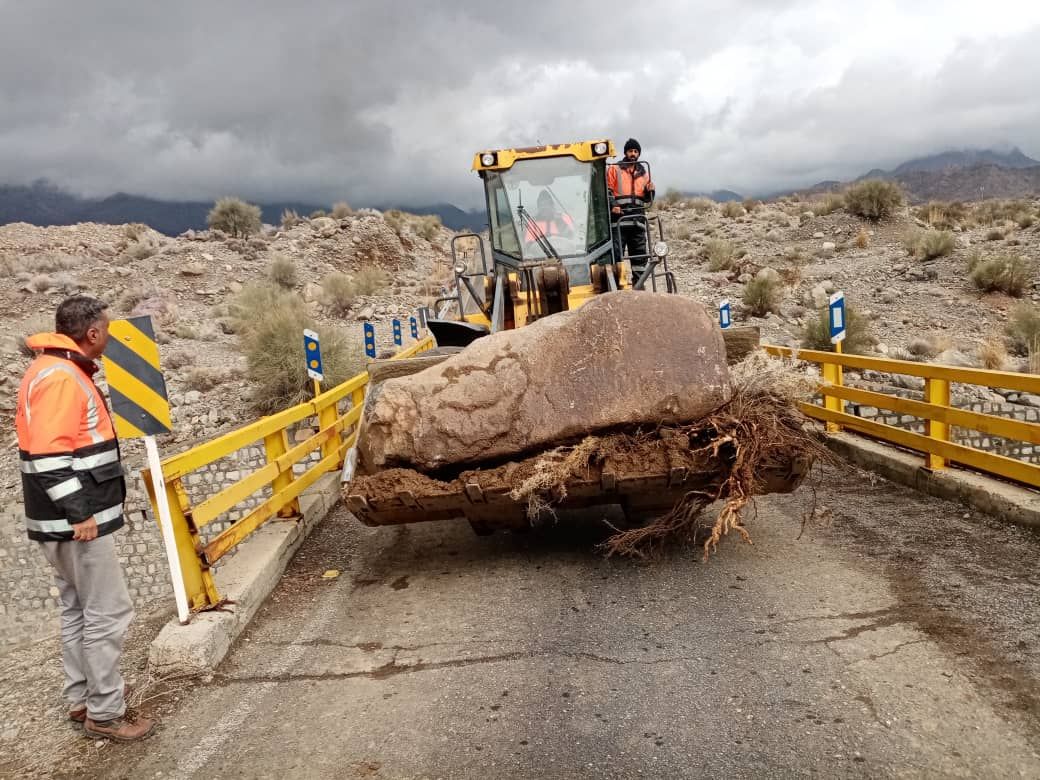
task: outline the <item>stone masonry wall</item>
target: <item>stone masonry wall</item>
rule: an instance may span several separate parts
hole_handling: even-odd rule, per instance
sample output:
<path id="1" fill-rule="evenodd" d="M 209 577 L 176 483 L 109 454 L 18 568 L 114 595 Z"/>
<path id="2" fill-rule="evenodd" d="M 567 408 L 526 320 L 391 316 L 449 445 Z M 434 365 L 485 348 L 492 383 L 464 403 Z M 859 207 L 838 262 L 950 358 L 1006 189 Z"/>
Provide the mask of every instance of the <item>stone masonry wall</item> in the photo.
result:
<path id="1" fill-rule="evenodd" d="M 57 634 L 59 630 L 57 596 L 52 571 L 40 552 L 38 544 L 26 537 L 21 503 L 0 507 L 0 654 L 27 642 Z M 161 535 L 148 501 L 140 471 L 144 464 L 143 445 L 137 441 L 125 441 L 122 447 L 127 476 L 126 525 L 115 534 L 119 557 L 135 607 L 142 614 L 173 604 L 172 589 Z M 186 477 L 185 487 L 193 505 L 229 486 L 266 463 L 263 445 L 246 447 Z M 233 510 L 203 529 L 203 540 L 207 541 L 271 496 L 270 488 L 263 488 Z M 302 441 L 314 433 L 313 427 L 304 424 L 292 434 L 292 441 Z M 19 486 L 20 475 L 3 474 L 4 485 Z M 309 460 L 295 466 L 297 473 L 318 459 L 318 453 L 312 453 Z"/>

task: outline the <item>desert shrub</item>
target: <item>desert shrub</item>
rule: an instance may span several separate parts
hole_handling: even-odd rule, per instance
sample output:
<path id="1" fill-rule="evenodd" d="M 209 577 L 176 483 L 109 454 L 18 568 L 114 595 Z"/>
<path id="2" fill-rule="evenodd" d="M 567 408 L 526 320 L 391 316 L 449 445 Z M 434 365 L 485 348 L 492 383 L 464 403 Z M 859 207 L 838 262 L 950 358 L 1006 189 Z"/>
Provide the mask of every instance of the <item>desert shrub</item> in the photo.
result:
<path id="1" fill-rule="evenodd" d="M 809 262 L 809 258 L 801 248 L 797 247 L 788 247 L 783 254 L 784 259 L 789 262 L 798 265 L 804 265 Z"/>
<path id="2" fill-rule="evenodd" d="M 994 228 L 987 231 L 985 235 L 985 240 L 990 241 L 999 241 L 1004 239 L 1005 235 L 1003 230 L 996 228 Z"/>
<path id="3" fill-rule="evenodd" d="M 857 234 L 854 242 L 856 247 L 862 249 L 868 248 L 870 244 L 870 237 L 868 232 L 865 228 L 861 228 Z"/>
<path id="4" fill-rule="evenodd" d="M 962 202 L 956 202 L 931 201 L 915 209 L 915 215 L 920 219 L 928 223 L 931 227 L 939 229 L 951 229 L 965 222 L 968 216 L 968 209 Z"/>
<path id="5" fill-rule="evenodd" d="M 864 354 L 873 344 L 873 339 L 870 333 L 868 321 L 853 307 L 846 305 L 846 337 L 842 346 L 844 352 L 854 354 Z M 833 349 L 830 339 L 829 311 L 824 308 L 814 316 L 808 317 L 802 335 L 802 347 L 809 349 L 828 351 Z"/>
<path id="6" fill-rule="evenodd" d="M 46 252 L 26 257 L 22 265 L 27 270 L 37 273 L 51 273 L 59 271 L 70 270 L 81 264 L 81 259 L 58 252 Z"/>
<path id="7" fill-rule="evenodd" d="M 1030 280 L 1031 269 L 1021 256 L 1014 255 L 1003 255 L 989 258 L 976 263 L 969 275 L 972 281 L 977 288 L 985 292 L 992 292 L 999 291 L 1015 297 L 1021 296 Z"/>
<path id="8" fill-rule="evenodd" d="M 37 274 L 32 279 L 30 283 L 31 288 L 37 292 L 48 292 L 53 286 L 53 281 L 50 275 L 46 274 Z"/>
<path id="9" fill-rule="evenodd" d="M 292 289 L 297 283 L 297 273 L 295 264 L 290 256 L 280 252 L 272 254 L 268 275 L 271 281 L 280 287 L 287 289 Z"/>
<path id="10" fill-rule="evenodd" d="M 368 267 L 359 271 L 355 276 L 353 281 L 356 292 L 360 295 L 373 295 L 377 293 L 385 287 L 389 281 L 386 272 L 377 267 Z"/>
<path id="11" fill-rule="evenodd" d="M 350 308 L 357 296 L 358 292 L 353 279 L 340 272 L 334 272 L 327 275 L 322 281 L 324 303 L 329 307 L 330 311 L 336 314 L 343 314 Z"/>
<path id="12" fill-rule="evenodd" d="M 763 317 L 769 312 L 778 310 L 780 300 L 780 283 L 777 278 L 767 275 L 758 275 L 745 285 L 743 293 L 743 302 L 753 316 Z"/>
<path id="13" fill-rule="evenodd" d="M 845 205 L 849 212 L 873 221 L 880 221 L 889 217 L 903 203 L 903 196 L 901 188 L 896 183 L 879 179 L 871 179 L 854 184 L 847 189 L 844 196 Z"/>
<path id="14" fill-rule="evenodd" d="M 31 358 L 35 354 L 25 345 L 25 340 L 29 337 L 37 334 L 54 332 L 55 328 L 54 315 L 36 314 L 17 326 L 14 338 L 17 342 L 18 351 L 21 355 Z"/>
<path id="15" fill-rule="evenodd" d="M 396 233 L 400 236 L 404 227 L 405 221 L 405 217 L 404 213 L 396 209 L 392 209 L 383 214 L 383 218 L 386 224 Z"/>
<path id="16" fill-rule="evenodd" d="M 172 328 L 173 335 L 179 338 L 187 340 L 214 341 L 217 338 L 218 334 L 216 329 L 212 323 L 206 322 L 192 324 L 184 321 L 178 321 Z"/>
<path id="17" fill-rule="evenodd" d="M 969 274 L 985 260 L 985 257 L 979 249 L 974 249 L 968 256 L 966 260 L 966 267 Z"/>
<path id="18" fill-rule="evenodd" d="M 223 383 L 227 378 L 225 373 L 221 370 L 202 366 L 197 366 L 190 369 L 185 376 L 185 384 L 189 389 L 204 392 L 212 389 Z"/>
<path id="19" fill-rule="evenodd" d="M 218 200 L 207 216 L 207 225 L 212 229 L 220 230 L 233 237 L 245 237 L 260 231 L 262 226 L 261 211 L 259 207 L 234 197 L 225 197 Z"/>
<path id="20" fill-rule="evenodd" d="M 294 294 L 272 283 L 264 281 L 247 284 L 227 305 L 227 317 L 235 333 L 244 335 L 254 328 L 266 315 L 266 311 L 272 311 L 287 304 L 287 300 L 294 297 Z"/>
<path id="21" fill-rule="evenodd" d="M 354 213 L 352 208 L 345 202 L 340 201 L 334 204 L 330 213 L 330 216 L 335 219 L 344 219 L 350 216 Z"/>
<path id="22" fill-rule="evenodd" d="M 149 231 L 148 226 L 142 223 L 130 223 L 125 226 L 124 231 L 124 235 L 127 240 L 131 242 L 138 241 L 143 237 L 147 236 Z"/>
<path id="23" fill-rule="evenodd" d="M 84 289 L 86 285 L 67 272 L 60 272 L 51 276 L 51 289 L 65 294 L 69 294 Z"/>
<path id="24" fill-rule="evenodd" d="M 734 201 L 726 201 L 721 208 L 721 213 L 724 217 L 731 218 L 738 218 L 744 215 L 745 211 L 741 203 Z"/>
<path id="25" fill-rule="evenodd" d="M 921 260 L 929 260 L 952 253 L 956 246 L 956 239 L 950 231 L 933 229 L 925 230 L 915 229 L 908 232 L 904 237 L 904 245 L 907 249 L 909 254 Z"/>
<path id="26" fill-rule="evenodd" d="M 293 209 L 286 208 L 282 213 L 280 222 L 283 229 L 289 229 L 299 224 L 302 220 L 298 213 Z"/>
<path id="27" fill-rule="evenodd" d="M 753 212 L 762 206 L 762 201 L 752 198 L 747 198 L 742 201 L 742 205 L 746 212 L 751 213 Z"/>
<path id="28" fill-rule="evenodd" d="M 1026 200 L 1009 199 L 1007 200 L 986 200 L 975 204 L 972 214 L 973 221 L 979 225 L 991 225 L 1005 222 L 1009 220 L 1016 221 L 1022 217 L 1032 214 L 1034 210 L 1033 204 Z"/>
<path id="29" fill-rule="evenodd" d="M 984 368 L 991 370 L 1004 370 L 1008 357 L 1007 349 L 1003 343 L 996 339 L 989 339 L 979 346 L 976 351 L 977 358 L 980 365 Z"/>
<path id="30" fill-rule="evenodd" d="M 734 270 L 738 260 L 735 247 L 731 242 L 719 239 L 710 239 L 701 251 L 707 261 L 709 271 Z"/>
<path id="31" fill-rule="evenodd" d="M 1019 215 L 1015 220 L 1019 227 L 1023 229 L 1031 227 L 1036 222 L 1036 218 L 1033 214 L 1027 213 Z"/>
<path id="32" fill-rule="evenodd" d="M 308 219 L 315 219 L 320 218 L 328 216 L 327 215 L 326 211 L 322 209 L 318 209 L 311 212 Z"/>
<path id="33" fill-rule="evenodd" d="M 657 204 L 664 206 L 676 206 L 683 202 L 683 196 L 681 192 L 674 188 L 669 188 L 662 197 L 657 200 Z"/>
<path id="34" fill-rule="evenodd" d="M 705 197 L 696 197 L 688 200 L 689 207 L 698 213 L 702 214 L 714 210 L 716 203 L 712 199 Z"/>
<path id="35" fill-rule="evenodd" d="M 1040 343 L 1040 309 L 1037 305 L 1023 302 L 1018 304 L 1011 309 L 1006 331 L 1012 346 L 1016 353 L 1026 355 L 1039 351 Z"/>
<path id="36" fill-rule="evenodd" d="M 691 229 L 685 226 L 681 226 L 675 230 L 672 234 L 673 237 L 678 240 L 687 241 L 691 240 L 692 234 Z"/>
<path id="37" fill-rule="evenodd" d="M 439 237 L 442 227 L 442 223 L 440 217 L 433 215 L 428 215 L 421 218 L 418 231 L 419 235 L 427 241 L 432 242 Z"/>
<path id="38" fill-rule="evenodd" d="M 141 282 L 127 289 L 120 295 L 115 304 L 115 308 L 120 312 L 129 313 L 140 303 L 146 299 L 156 297 L 161 294 L 157 288 L 152 284 L 148 282 Z"/>
<path id="39" fill-rule="evenodd" d="M 911 339 L 907 344 L 906 350 L 912 355 L 923 358 L 930 358 L 934 357 L 942 351 L 940 347 L 934 339 L 920 336 Z"/>
<path id="40" fill-rule="evenodd" d="M 814 201 L 808 205 L 808 209 L 818 216 L 824 216 L 835 212 L 845 207 L 845 200 L 844 196 L 838 193 L 826 194 L 822 199 Z"/>
<path id="41" fill-rule="evenodd" d="M 133 241 L 127 245 L 124 254 L 128 257 L 135 260 L 143 260 L 153 256 L 158 250 L 158 245 L 146 238 Z"/>
<path id="42" fill-rule="evenodd" d="M 801 282 L 802 276 L 801 266 L 795 265 L 790 266 L 778 269 L 779 276 L 783 283 L 788 286 L 796 286 Z"/>
<path id="43" fill-rule="evenodd" d="M 308 315 L 305 303 L 298 295 L 280 293 L 277 305 L 265 311 L 264 316 L 240 337 L 240 344 L 247 361 L 247 376 L 252 386 L 252 404 L 256 412 L 263 415 L 274 413 L 309 399 L 313 393 L 313 384 L 306 372 L 301 334 L 304 329 L 314 329 L 320 336 L 326 387 L 333 387 L 363 370 L 363 350 L 343 330 L 329 326 L 319 325 Z"/>
<path id="44" fill-rule="evenodd" d="M 177 369 L 193 364 L 195 358 L 190 350 L 182 349 L 177 349 L 163 355 L 160 357 L 162 368 Z"/>

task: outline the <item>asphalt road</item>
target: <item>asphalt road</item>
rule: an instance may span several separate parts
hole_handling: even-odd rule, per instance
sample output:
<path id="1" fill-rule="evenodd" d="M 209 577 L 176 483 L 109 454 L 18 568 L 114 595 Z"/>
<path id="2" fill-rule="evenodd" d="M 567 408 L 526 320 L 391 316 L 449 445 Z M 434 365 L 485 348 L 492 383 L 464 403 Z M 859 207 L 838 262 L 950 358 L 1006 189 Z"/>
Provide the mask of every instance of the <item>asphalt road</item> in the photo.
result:
<path id="1" fill-rule="evenodd" d="M 143 744 L 105 749 L 85 774 L 94 777 L 628 778 L 637 777 L 1040 777 L 1040 536 L 852 472 L 822 473 L 815 498 L 825 520 L 797 538 L 813 491 L 759 500 L 757 515 L 749 520 L 754 547 L 728 538 L 708 564 L 689 551 L 676 551 L 656 563 L 603 558 L 590 549 L 603 534 L 599 517 L 569 518 L 557 527 L 523 535 L 474 536 L 466 524 L 443 523 L 391 529 L 365 529 L 341 510 L 323 523 L 301 549 L 276 593 L 213 679 L 184 689 L 163 705 L 161 732 Z M 342 570 L 336 579 L 321 578 L 327 569 Z"/>

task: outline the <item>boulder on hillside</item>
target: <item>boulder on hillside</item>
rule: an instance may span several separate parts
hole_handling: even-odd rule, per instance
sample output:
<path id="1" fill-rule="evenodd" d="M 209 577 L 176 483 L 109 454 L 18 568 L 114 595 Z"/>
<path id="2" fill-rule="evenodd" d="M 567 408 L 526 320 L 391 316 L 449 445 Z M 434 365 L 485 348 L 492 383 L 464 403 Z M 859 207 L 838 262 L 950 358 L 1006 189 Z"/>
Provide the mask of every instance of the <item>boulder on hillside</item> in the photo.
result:
<path id="1" fill-rule="evenodd" d="M 362 468 L 371 473 L 394 465 L 427 471 L 448 465 L 507 458 L 536 451 L 595 432 L 627 425 L 652 426 L 698 420 L 729 399 L 731 389 L 722 334 L 701 304 L 679 296 L 624 291 L 598 296 L 578 310 L 559 313 L 518 330 L 505 331 L 477 340 L 463 351 L 414 375 L 390 379 L 373 388 L 366 405 L 358 442 Z"/>

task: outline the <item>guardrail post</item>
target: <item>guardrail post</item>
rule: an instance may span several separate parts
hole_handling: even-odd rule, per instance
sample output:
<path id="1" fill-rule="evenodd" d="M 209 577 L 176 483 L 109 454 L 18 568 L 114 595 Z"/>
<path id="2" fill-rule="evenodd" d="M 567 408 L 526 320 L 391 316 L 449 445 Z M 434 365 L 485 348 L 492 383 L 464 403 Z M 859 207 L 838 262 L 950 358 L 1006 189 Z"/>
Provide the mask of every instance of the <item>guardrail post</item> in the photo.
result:
<path id="1" fill-rule="evenodd" d="M 265 452 L 268 463 L 274 462 L 278 458 L 287 453 L 289 448 L 287 431 L 282 429 L 267 435 L 264 439 Z M 276 495 L 282 490 L 286 489 L 293 482 L 294 476 L 290 466 L 289 470 L 279 473 L 272 482 L 272 494 Z M 279 517 L 292 517 L 300 514 L 299 499 L 293 499 L 277 513 Z"/>
<path id="2" fill-rule="evenodd" d="M 842 366 L 836 363 L 827 362 L 822 364 L 823 381 L 828 384 L 841 387 L 843 383 L 843 373 Z M 826 409 L 837 412 L 844 412 L 845 402 L 841 399 L 827 394 L 825 386 L 821 391 Z M 827 432 L 839 432 L 843 429 L 839 423 L 827 422 L 826 427 Z M 841 353 L 841 347 L 840 342 L 835 345 L 835 353 Z"/>
<path id="3" fill-rule="evenodd" d="M 351 398 L 352 400 L 352 408 L 359 408 L 364 405 L 365 397 L 365 388 L 363 387 L 353 391 Z M 360 427 L 360 417 L 353 427 L 356 432 Z"/>
<path id="4" fill-rule="evenodd" d="M 950 383 L 947 379 L 925 378 L 924 399 L 926 403 L 944 406 L 950 406 Z M 926 435 L 933 439 L 944 441 L 949 441 L 949 427 L 947 423 L 934 420 L 926 420 Z M 926 467 L 932 470 L 940 470 L 946 468 L 946 461 L 943 457 L 930 453 L 926 453 Z"/>
<path id="5" fill-rule="evenodd" d="M 324 431 L 336 425 L 338 418 L 337 404 L 328 404 L 320 409 L 318 413 L 319 429 Z M 322 459 L 338 452 L 341 444 L 341 436 L 337 433 L 323 442 L 321 447 Z"/>
<path id="6" fill-rule="evenodd" d="M 219 602 L 219 596 L 210 570 L 204 567 L 199 558 L 200 545 L 197 531 L 187 518 L 185 507 L 189 505 L 187 495 L 179 478 L 166 481 L 166 492 L 180 567 L 180 574 L 185 587 L 189 608 L 194 611 L 214 606 Z M 145 469 L 142 474 L 153 509 L 156 505 L 154 487 L 149 470 Z"/>

